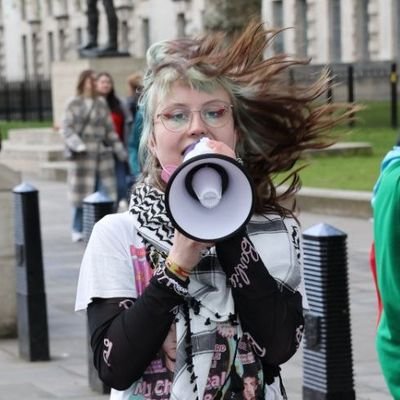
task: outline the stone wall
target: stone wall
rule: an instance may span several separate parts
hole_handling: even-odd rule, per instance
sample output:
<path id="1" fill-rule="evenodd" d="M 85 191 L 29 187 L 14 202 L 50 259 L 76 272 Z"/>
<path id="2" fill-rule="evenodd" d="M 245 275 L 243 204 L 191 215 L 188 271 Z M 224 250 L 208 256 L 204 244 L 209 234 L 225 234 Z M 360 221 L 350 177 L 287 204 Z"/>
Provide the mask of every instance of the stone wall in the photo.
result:
<path id="1" fill-rule="evenodd" d="M 15 258 L 14 227 L 13 195 L 12 189 L 20 183 L 20 174 L 10 169 L 2 164 L 0 164 L 0 259 L 0 337 L 5 337 L 16 336 L 17 330 L 16 307 L 16 280 L 15 267 L 16 263 Z"/>
<path id="2" fill-rule="evenodd" d="M 59 125 L 65 106 L 67 100 L 75 95 L 78 79 L 80 72 L 86 69 L 93 69 L 96 73 L 104 71 L 110 73 L 113 78 L 115 85 L 116 93 L 119 97 L 124 98 L 128 95 L 128 88 L 127 79 L 130 74 L 137 72 L 144 72 L 144 59 L 137 59 L 130 57 L 115 57 L 111 58 L 86 58 L 75 61 L 53 62 L 51 76 L 52 88 L 53 121 L 55 125 Z"/>

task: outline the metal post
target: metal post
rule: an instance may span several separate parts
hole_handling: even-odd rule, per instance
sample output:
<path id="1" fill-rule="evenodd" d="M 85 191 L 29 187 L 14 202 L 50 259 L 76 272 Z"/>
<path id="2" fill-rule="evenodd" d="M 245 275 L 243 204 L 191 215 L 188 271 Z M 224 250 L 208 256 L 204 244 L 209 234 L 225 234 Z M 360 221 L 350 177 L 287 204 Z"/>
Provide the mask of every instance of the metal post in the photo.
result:
<path id="1" fill-rule="evenodd" d="M 89 240 L 91 233 L 96 222 L 98 221 L 106 215 L 113 212 L 113 201 L 106 195 L 100 192 L 96 192 L 84 198 L 83 205 L 83 230 L 85 243 Z M 91 389 L 99 393 L 104 394 L 110 393 L 110 388 L 103 383 L 99 378 L 93 363 L 93 354 L 90 343 L 90 338 L 88 326 L 87 325 L 88 373 L 89 385 Z"/>
<path id="2" fill-rule="evenodd" d="M 29 361 L 46 361 L 50 359 L 49 352 L 49 345 L 47 315 L 46 299 L 43 268 L 38 192 L 34 187 L 27 183 L 23 183 L 13 188 L 15 211 L 15 243 L 16 247 L 17 317 L 19 348 L 20 356 Z"/>
<path id="3" fill-rule="evenodd" d="M 303 400 L 354 400 L 355 396 L 353 376 L 353 370 L 349 302 L 346 241 L 346 234 L 327 224 L 320 224 L 312 227 L 304 232 L 304 267 L 306 291 L 310 309 L 305 318 L 305 336 L 303 356 Z"/>
<path id="4" fill-rule="evenodd" d="M 37 106 L 39 122 L 44 120 L 43 113 L 43 108 L 42 91 L 42 87 L 40 79 L 39 81 L 38 79 L 36 87 L 37 95 Z"/>
<path id="5" fill-rule="evenodd" d="M 10 90 L 9 83 L 7 82 L 5 82 L 4 89 L 4 94 L 5 112 L 5 117 L 6 121 L 11 121 L 12 119 L 11 113 L 10 94 Z"/>
<path id="6" fill-rule="evenodd" d="M 391 89 L 391 125 L 394 130 L 398 127 L 397 108 L 397 83 L 398 79 L 397 72 L 397 64 L 392 62 L 391 67 L 390 81 Z"/>
<path id="7" fill-rule="evenodd" d="M 27 119 L 27 110 L 26 97 L 27 93 L 26 89 L 25 82 L 21 82 L 20 85 L 20 105 L 21 119 L 24 121 L 28 120 Z"/>
<path id="8" fill-rule="evenodd" d="M 348 102 L 350 103 L 354 103 L 354 70 L 353 65 L 349 65 L 348 68 Z M 354 126 L 354 115 L 351 115 L 350 118 L 349 122 L 349 126 L 352 127 Z"/>

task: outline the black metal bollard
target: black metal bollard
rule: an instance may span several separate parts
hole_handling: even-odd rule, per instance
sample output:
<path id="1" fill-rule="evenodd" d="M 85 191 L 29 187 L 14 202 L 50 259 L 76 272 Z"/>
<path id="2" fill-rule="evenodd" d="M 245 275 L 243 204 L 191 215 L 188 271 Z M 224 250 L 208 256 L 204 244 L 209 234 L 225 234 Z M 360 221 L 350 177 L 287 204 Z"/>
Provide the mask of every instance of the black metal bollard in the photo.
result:
<path id="1" fill-rule="evenodd" d="M 96 222 L 100 220 L 104 216 L 113 212 L 113 201 L 105 194 L 101 192 L 96 192 L 84 198 L 83 205 L 83 228 L 84 238 L 86 242 L 89 240 L 91 233 Z"/>
<path id="2" fill-rule="evenodd" d="M 83 225 L 84 239 L 87 243 L 89 239 L 95 223 L 108 214 L 113 213 L 113 201 L 108 196 L 101 192 L 96 192 L 84 198 L 83 205 Z M 99 393 L 104 394 L 110 393 L 110 388 L 103 383 L 99 378 L 93 363 L 93 352 L 91 348 L 89 330 L 87 326 L 88 366 L 88 375 L 89 385 L 91 389 Z"/>
<path id="3" fill-rule="evenodd" d="M 15 211 L 15 230 L 16 262 L 17 319 L 19 346 L 19 352 L 21 357 L 29 361 L 46 361 L 50 359 L 49 352 L 49 344 L 46 299 L 43 268 L 38 192 L 33 186 L 27 183 L 23 183 L 13 188 Z"/>
<path id="4" fill-rule="evenodd" d="M 355 400 L 351 338 L 348 285 L 346 234 L 327 224 L 318 224 L 303 232 L 304 244 L 304 270 L 306 291 L 310 309 L 305 318 L 305 335 L 303 357 L 303 399 L 310 400 Z"/>

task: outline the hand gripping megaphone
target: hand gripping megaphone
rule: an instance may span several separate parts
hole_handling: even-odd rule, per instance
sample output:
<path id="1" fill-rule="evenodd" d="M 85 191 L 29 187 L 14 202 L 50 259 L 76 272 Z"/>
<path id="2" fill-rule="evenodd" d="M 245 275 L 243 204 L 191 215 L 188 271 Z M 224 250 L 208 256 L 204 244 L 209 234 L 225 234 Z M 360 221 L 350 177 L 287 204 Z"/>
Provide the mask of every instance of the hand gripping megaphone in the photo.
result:
<path id="1" fill-rule="evenodd" d="M 169 180 L 166 188 L 165 197 L 167 213 L 174 227 L 186 236 L 196 241 L 215 242 L 228 238 L 241 229 L 249 220 L 252 214 L 254 201 L 254 190 L 251 179 L 241 165 L 235 159 L 219 154 L 213 153 L 207 144 L 208 139 L 202 138 L 192 150 L 187 153 L 182 164 L 174 171 Z"/>

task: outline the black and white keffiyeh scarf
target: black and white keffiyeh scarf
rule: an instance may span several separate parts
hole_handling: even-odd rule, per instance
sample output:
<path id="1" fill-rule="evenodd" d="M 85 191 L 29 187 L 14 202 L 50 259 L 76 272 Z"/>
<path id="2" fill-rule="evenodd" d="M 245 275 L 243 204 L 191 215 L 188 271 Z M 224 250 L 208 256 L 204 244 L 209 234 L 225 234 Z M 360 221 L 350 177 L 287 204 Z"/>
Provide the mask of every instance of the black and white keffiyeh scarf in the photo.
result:
<path id="1" fill-rule="evenodd" d="M 188 301 L 179 309 L 176 320 L 177 342 L 176 369 L 171 391 L 171 399 L 178 400 L 202 399 L 206 387 L 213 356 L 218 323 L 230 323 L 234 318 L 234 303 L 230 288 L 227 284 L 225 274 L 217 261 L 215 250 L 211 249 L 204 256 L 197 267 L 191 274 L 188 289 Z M 168 253 L 171 247 L 174 230 L 166 213 L 164 198 L 164 193 L 153 187 L 144 184 L 136 187 L 132 195 L 130 206 L 130 210 L 134 217 L 136 227 L 143 240 L 150 258 L 152 262 L 162 261 Z M 188 360 L 187 347 L 188 336 L 191 338 L 191 354 Z M 241 334 L 239 326 L 237 326 L 237 336 L 239 341 Z"/>
<path id="2" fill-rule="evenodd" d="M 211 248 L 203 257 L 198 265 L 191 273 L 186 302 L 179 308 L 176 319 L 177 347 L 175 375 L 172 384 L 170 400 L 194 400 L 203 398 L 213 357 L 217 330 L 220 323 L 235 325 L 237 342 L 242 337 L 243 333 L 235 318 L 235 309 L 231 288 L 228 284 L 226 276 L 217 259 L 215 248 Z M 267 236 L 270 246 L 258 245 L 257 250 L 269 271 L 279 283 L 294 289 L 299 286 L 301 279 L 301 253 L 297 222 L 283 222 L 279 216 L 254 217 L 250 223 L 248 229 L 253 241 L 260 244 L 265 242 Z M 174 230 L 166 212 L 163 192 L 147 184 L 136 185 L 131 197 L 130 210 L 133 216 L 135 227 L 142 239 L 151 263 L 155 266 L 160 262 L 164 261 L 172 245 Z M 278 379 L 275 381 L 265 389 L 265 400 L 281 400 L 287 397 L 282 395 Z M 284 246 L 289 246 L 294 251 L 288 251 Z M 234 354 L 229 364 L 234 365 Z M 286 239 L 289 234 L 291 243 Z M 190 348 L 188 355 L 188 344 Z M 279 256 L 277 261 L 277 251 Z"/>

